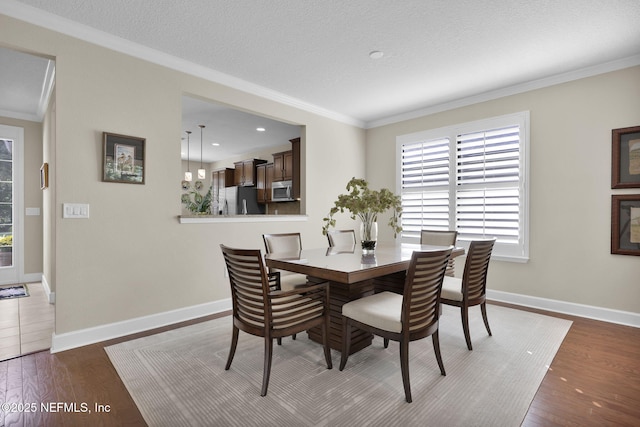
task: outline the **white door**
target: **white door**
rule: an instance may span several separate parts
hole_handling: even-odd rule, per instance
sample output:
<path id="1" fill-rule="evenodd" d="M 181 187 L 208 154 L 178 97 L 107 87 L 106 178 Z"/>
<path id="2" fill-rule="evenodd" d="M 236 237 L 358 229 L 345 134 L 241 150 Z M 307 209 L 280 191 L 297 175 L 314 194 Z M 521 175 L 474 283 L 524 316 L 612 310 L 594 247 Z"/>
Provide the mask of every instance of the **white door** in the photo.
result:
<path id="1" fill-rule="evenodd" d="M 22 217 L 24 148 L 23 143 L 24 129 L 19 127 L 0 125 L 0 284 L 9 284 L 18 283 L 22 278 L 23 261 L 22 256 Z"/>

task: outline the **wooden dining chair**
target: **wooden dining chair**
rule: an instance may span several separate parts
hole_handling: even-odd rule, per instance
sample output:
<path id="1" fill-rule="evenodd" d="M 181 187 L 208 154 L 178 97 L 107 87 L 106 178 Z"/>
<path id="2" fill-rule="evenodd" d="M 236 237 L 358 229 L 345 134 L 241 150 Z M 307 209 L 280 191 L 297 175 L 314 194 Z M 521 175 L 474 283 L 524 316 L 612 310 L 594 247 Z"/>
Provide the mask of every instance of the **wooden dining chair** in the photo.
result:
<path id="1" fill-rule="evenodd" d="M 236 249 L 220 245 L 229 274 L 229 281 L 231 288 L 233 311 L 233 326 L 231 346 L 225 370 L 230 369 L 236 350 L 240 330 L 250 334 L 264 338 L 264 363 L 261 396 L 266 396 L 270 376 L 273 348 L 273 340 L 307 330 L 318 325 L 321 329 L 326 363 L 328 369 L 332 369 L 332 363 L 329 344 L 329 287 L 327 281 L 286 291 L 280 289 L 280 273 L 267 273 L 260 250 Z"/>
<path id="2" fill-rule="evenodd" d="M 349 302 L 342 307 L 343 327 L 342 356 L 339 370 L 343 370 L 348 359 L 351 339 L 351 328 L 354 327 L 384 338 L 387 345 L 389 339 L 400 343 L 400 363 L 406 401 L 412 403 L 409 373 L 409 342 L 431 336 L 436 358 L 441 374 L 446 375 L 440 351 L 438 330 L 439 318 L 439 299 L 447 263 L 453 248 L 437 251 L 413 252 L 402 295 L 386 291 Z"/>
<path id="3" fill-rule="evenodd" d="M 331 230 L 327 232 L 329 247 L 336 247 L 341 249 L 350 250 L 354 250 L 356 245 L 356 240 L 355 231 L 351 229 L 352 230 Z"/>
<path id="4" fill-rule="evenodd" d="M 281 234 L 263 234 L 263 238 L 266 254 L 276 253 L 292 253 L 299 254 L 302 249 L 301 233 L 283 233 Z M 288 290 L 295 288 L 296 286 L 305 285 L 308 283 L 307 276 L 302 274 L 279 270 L 270 269 L 270 272 L 280 272 L 281 276 L 281 285 L 283 289 Z"/>
<path id="5" fill-rule="evenodd" d="M 470 243 L 469 249 L 462 278 L 449 277 L 445 277 L 443 284 L 441 299 L 441 303 L 454 306 L 460 307 L 462 320 L 463 330 L 468 349 L 472 351 L 472 346 L 469 328 L 469 318 L 468 311 L 470 306 L 480 305 L 484 324 L 490 337 L 492 334 L 487 317 L 486 304 L 486 284 L 489 264 L 492 251 L 496 238 L 491 239 L 475 240 Z"/>
<path id="6" fill-rule="evenodd" d="M 420 244 L 428 245 L 445 246 L 455 245 L 458 232 L 455 230 L 436 230 L 422 229 L 421 232 Z M 447 276 L 454 277 L 455 273 L 455 257 L 450 257 L 446 273 Z"/>

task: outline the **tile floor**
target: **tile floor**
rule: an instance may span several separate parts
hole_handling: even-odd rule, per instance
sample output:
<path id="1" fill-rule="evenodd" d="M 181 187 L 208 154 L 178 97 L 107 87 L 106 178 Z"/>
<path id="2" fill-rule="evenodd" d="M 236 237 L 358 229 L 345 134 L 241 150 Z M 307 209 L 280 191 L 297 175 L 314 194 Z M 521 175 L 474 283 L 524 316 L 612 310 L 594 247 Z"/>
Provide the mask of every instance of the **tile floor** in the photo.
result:
<path id="1" fill-rule="evenodd" d="M 30 295 L 26 297 L 0 300 L 0 361 L 21 355 L 43 350 L 49 349 L 54 328 L 54 305 L 49 303 L 41 282 L 26 284 Z"/>

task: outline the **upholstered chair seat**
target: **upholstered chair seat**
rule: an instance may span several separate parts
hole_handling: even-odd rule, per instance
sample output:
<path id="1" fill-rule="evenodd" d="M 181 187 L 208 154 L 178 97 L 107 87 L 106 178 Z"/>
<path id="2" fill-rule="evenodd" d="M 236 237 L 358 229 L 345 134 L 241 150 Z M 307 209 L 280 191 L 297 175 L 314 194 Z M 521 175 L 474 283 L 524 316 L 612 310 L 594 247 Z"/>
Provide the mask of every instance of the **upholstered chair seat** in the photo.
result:
<path id="1" fill-rule="evenodd" d="M 303 286 L 308 284 L 308 280 L 306 275 L 297 273 L 290 272 L 286 272 L 282 270 L 275 270 L 280 273 L 280 281 L 282 290 L 290 290 L 294 289 L 299 286 Z"/>
<path id="2" fill-rule="evenodd" d="M 402 331 L 402 323 L 401 319 L 403 296 L 391 292 L 385 291 L 365 298 L 355 300 L 343 306 L 342 314 L 356 321 L 370 325 L 376 328 L 398 333 Z"/>
<path id="3" fill-rule="evenodd" d="M 462 301 L 463 297 L 462 290 L 462 279 L 453 277 L 445 276 L 444 280 L 441 294 L 441 298 L 445 298 L 451 300 L 458 301 Z"/>

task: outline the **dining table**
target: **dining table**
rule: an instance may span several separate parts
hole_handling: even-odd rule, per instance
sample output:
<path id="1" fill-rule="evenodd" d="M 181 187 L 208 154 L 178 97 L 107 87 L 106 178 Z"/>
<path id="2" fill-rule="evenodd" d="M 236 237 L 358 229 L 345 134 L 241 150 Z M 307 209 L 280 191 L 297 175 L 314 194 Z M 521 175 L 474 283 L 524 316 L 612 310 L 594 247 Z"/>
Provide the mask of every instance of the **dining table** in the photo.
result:
<path id="1" fill-rule="evenodd" d="M 360 246 L 305 249 L 295 252 L 272 253 L 265 255 L 265 263 L 271 269 L 283 270 L 307 275 L 308 282 L 329 282 L 330 316 L 329 341 L 331 348 L 340 351 L 342 347 L 342 306 L 349 302 L 378 292 L 389 291 L 402 294 L 404 289 L 405 277 L 414 251 L 435 251 L 449 248 L 444 246 L 426 245 L 407 243 L 387 244 L 379 242 L 374 253 L 364 253 Z M 352 328 L 350 355 L 370 345 L 374 336 L 367 332 Z M 308 331 L 309 338 L 322 344 L 321 328 L 313 328 Z M 465 254 L 463 247 L 454 247 L 451 256 L 456 257 Z"/>

